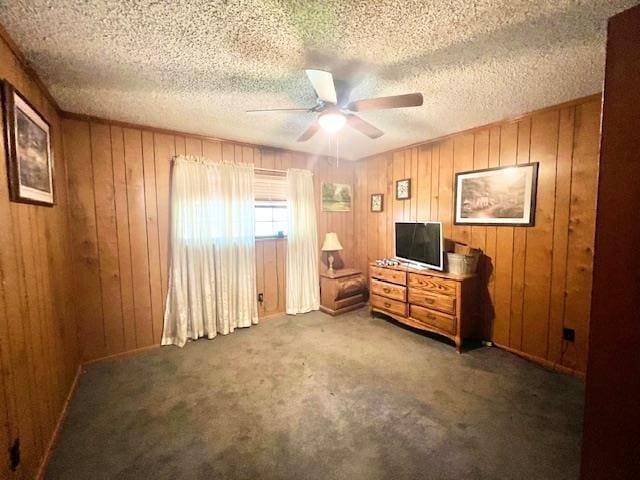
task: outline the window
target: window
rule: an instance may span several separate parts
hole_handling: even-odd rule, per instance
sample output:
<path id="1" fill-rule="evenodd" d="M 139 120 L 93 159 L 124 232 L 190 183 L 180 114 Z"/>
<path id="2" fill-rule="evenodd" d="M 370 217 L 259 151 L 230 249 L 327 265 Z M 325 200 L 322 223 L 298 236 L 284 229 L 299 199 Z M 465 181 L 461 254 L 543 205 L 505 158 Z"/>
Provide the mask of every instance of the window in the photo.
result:
<path id="1" fill-rule="evenodd" d="M 279 175 L 269 175 L 256 172 L 254 181 L 255 199 L 255 234 L 256 238 L 277 237 L 283 237 L 287 235 L 288 230 L 287 219 L 288 215 L 286 197 L 286 187 L 287 189 L 286 177 Z"/>
<path id="2" fill-rule="evenodd" d="M 281 237 L 287 235 L 287 208 L 286 201 L 262 201 L 256 200 L 255 205 L 255 212 L 256 222 L 255 233 L 256 237 Z"/>

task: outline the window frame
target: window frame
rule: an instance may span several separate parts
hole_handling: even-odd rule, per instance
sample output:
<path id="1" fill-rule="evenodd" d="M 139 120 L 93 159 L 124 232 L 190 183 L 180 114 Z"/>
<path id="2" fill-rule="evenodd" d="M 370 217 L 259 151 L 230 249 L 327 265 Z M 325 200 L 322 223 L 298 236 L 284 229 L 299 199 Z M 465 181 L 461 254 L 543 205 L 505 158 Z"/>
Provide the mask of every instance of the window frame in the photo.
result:
<path id="1" fill-rule="evenodd" d="M 254 209 L 256 210 L 260 208 L 277 209 L 283 209 L 286 211 L 288 208 L 288 202 L 285 200 L 257 200 L 257 198 L 254 202 Z M 256 240 L 282 239 L 286 239 L 288 236 L 288 219 L 287 221 L 287 229 L 285 234 L 281 236 L 277 234 L 265 235 L 258 235 L 257 233 L 253 233 Z M 260 223 L 271 223 L 273 226 L 276 222 L 273 221 L 269 222 L 259 222 L 256 217 L 255 224 Z M 281 205 L 273 205 L 275 203 L 281 203 Z M 270 203 L 271 205 L 267 205 Z"/>

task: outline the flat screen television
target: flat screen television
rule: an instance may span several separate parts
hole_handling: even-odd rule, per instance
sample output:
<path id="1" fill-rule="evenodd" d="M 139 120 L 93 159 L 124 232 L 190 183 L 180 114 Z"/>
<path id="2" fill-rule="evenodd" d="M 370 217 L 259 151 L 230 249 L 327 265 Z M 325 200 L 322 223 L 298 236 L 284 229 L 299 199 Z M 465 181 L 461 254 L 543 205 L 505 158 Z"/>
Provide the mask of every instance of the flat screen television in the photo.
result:
<path id="1" fill-rule="evenodd" d="M 442 222 L 415 222 L 409 223 L 399 222 L 395 224 L 395 257 L 400 260 L 403 260 L 425 266 L 429 268 L 442 271 L 444 266 L 443 263 L 443 253 L 444 247 L 442 233 Z"/>

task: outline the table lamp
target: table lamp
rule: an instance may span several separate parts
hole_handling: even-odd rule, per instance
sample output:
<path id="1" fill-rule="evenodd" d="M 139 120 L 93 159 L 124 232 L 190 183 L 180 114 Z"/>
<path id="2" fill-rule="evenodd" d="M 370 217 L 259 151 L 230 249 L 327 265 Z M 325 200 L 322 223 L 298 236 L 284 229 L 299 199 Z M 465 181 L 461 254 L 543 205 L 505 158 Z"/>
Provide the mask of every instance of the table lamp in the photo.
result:
<path id="1" fill-rule="evenodd" d="M 324 251 L 329 252 L 328 258 L 329 266 L 328 273 L 332 274 L 334 273 L 333 266 L 334 258 L 332 252 L 341 251 L 343 248 L 339 241 L 337 234 L 333 232 L 328 232 L 330 233 L 326 233 L 324 241 L 321 250 Z"/>

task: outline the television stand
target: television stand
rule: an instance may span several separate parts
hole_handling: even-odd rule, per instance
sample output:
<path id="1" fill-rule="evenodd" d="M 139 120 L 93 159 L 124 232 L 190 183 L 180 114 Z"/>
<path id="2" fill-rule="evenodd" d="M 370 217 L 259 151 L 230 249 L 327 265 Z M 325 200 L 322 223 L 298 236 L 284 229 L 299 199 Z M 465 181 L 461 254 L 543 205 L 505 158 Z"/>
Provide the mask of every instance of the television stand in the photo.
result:
<path id="1" fill-rule="evenodd" d="M 406 265 L 390 266 L 381 266 L 371 262 L 369 267 L 370 287 L 370 313 L 381 313 L 399 322 L 414 328 L 438 334 L 448 338 L 455 343 L 457 351 L 460 353 L 463 341 L 470 338 L 480 339 L 481 329 L 480 303 L 478 297 L 478 275 L 459 275 L 430 270 L 425 270 Z"/>

